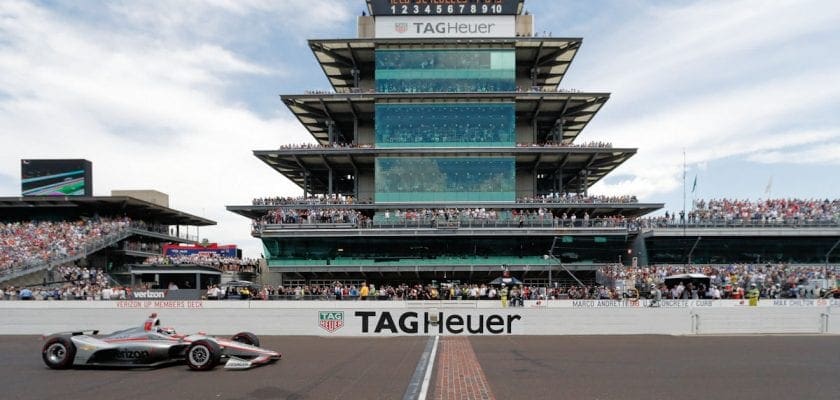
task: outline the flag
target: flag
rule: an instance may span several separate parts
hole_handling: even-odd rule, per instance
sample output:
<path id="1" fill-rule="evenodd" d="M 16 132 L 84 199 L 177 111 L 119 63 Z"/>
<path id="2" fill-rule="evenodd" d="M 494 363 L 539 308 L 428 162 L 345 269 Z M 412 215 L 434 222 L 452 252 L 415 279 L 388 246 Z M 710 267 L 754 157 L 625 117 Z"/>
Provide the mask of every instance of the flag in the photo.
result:
<path id="1" fill-rule="evenodd" d="M 697 175 L 695 175 L 695 176 L 692 187 L 691 192 L 694 193 L 697 185 Z"/>
<path id="2" fill-rule="evenodd" d="M 769 196 L 771 192 L 772 182 L 772 175 L 769 179 L 765 189 L 765 194 Z"/>

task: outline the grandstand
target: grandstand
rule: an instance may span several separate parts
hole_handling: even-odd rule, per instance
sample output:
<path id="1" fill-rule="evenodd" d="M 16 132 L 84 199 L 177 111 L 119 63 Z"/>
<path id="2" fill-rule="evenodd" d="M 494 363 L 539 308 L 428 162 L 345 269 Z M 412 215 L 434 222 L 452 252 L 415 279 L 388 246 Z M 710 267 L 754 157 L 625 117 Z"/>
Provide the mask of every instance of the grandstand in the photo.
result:
<path id="1" fill-rule="evenodd" d="M 132 197 L 120 196 L 69 197 L 14 197 L 0 198 L 0 240 L 4 245 L 0 252 L 0 284 L 17 286 L 67 281 L 65 271 L 82 269 L 103 272 L 118 280 L 130 281 L 130 265 L 142 263 L 147 257 L 160 256 L 163 243 L 196 243 L 199 227 L 214 225 L 213 221 Z"/>
<path id="2" fill-rule="evenodd" d="M 631 194 L 613 197 L 592 195 L 589 189 L 637 153 L 635 148 L 579 141 L 579 135 L 609 99 L 610 93 L 563 89 L 559 87 L 582 42 L 582 38 L 534 37 L 532 15 L 523 14 L 520 0 L 510 29 L 501 36 L 425 37 L 381 15 L 359 16 L 358 38 L 308 40 L 309 46 L 332 88 L 280 96 L 284 104 L 314 138 L 312 143 L 255 151 L 253 155 L 302 189 L 301 198 L 260 198 L 248 205 L 231 205 L 226 208 L 253 221 L 252 235 L 262 241 L 272 283 L 285 285 L 322 285 L 336 280 L 382 284 L 443 282 L 486 283 L 505 270 L 524 282 L 541 285 L 569 278 L 568 270 L 594 282 L 597 269 L 616 264 L 631 266 L 676 263 L 827 263 L 840 261 L 838 213 L 767 218 L 755 214 L 722 219 L 698 212 L 693 220 L 642 218 L 663 208 L 665 204 L 640 202 Z M 413 15 L 414 21 L 436 16 Z"/>

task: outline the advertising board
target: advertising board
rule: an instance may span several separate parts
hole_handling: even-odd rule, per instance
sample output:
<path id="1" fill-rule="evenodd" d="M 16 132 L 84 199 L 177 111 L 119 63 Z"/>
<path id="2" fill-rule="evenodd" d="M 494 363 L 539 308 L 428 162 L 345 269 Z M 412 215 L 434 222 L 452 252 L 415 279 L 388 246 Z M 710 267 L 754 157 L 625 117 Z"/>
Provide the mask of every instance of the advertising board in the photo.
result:
<path id="1" fill-rule="evenodd" d="M 515 37 L 515 16 L 438 16 L 434 17 L 412 16 L 378 17 L 375 22 L 375 37 L 380 38 L 479 38 L 484 37 L 488 38 Z"/>

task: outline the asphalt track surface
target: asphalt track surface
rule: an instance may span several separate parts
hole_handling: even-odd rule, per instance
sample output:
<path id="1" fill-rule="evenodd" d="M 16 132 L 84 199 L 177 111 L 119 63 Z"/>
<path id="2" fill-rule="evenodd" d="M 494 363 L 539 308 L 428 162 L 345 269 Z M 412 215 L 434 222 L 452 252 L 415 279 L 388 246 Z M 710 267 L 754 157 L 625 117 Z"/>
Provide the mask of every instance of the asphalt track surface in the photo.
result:
<path id="1" fill-rule="evenodd" d="M 560 336 L 542 337 L 503 336 L 468 338 L 495 399 L 835 399 L 840 399 L 840 336 L 746 336 L 724 337 L 634 336 Z M 154 369 L 127 370 L 99 369 L 49 370 L 40 358 L 41 338 L 32 336 L 0 336 L 0 394 L 7 399 L 401 399 L 427 343 L 428 337 L 364 338 L 261 337 L 263 347 L 280 351 L 284 357 L 278 363 L 246 371 L 227 371 L 221 368 L 208 372 L 193 372 L 183 365 Z M 436 390 L 432 379 L 429 399 Z"/>

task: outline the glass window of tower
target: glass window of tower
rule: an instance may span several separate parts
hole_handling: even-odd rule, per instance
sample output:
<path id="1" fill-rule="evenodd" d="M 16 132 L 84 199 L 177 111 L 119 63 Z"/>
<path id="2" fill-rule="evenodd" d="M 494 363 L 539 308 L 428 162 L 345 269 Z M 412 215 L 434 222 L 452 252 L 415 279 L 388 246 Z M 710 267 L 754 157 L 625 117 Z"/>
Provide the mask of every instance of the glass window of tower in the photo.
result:
<path id="1" fill-rule="evenodd" d="M 496 201 L 513 202 L 515 198 L 515 159 L 511 157 L 438 157 L 378 157 L 375 164 L 375 202 L 419 202 L 442 201 Z"/>
<path id="2" fill-rule="evenodd" d="M 381 148 L 396 147 L 510 147 L 515 146 L 515 103 L 450 103 L 442 104 L 377 104 L 375 110 L 376 115 L 375 124 L 376 146 Z"/>
<path id="3" fill-rule="evenodd" d="M 490 92 L 515 90 L 515 50 L 487 50 L 377 50 L 375 55 L 376 61 L 376 89 L 380 92 Z"/>

